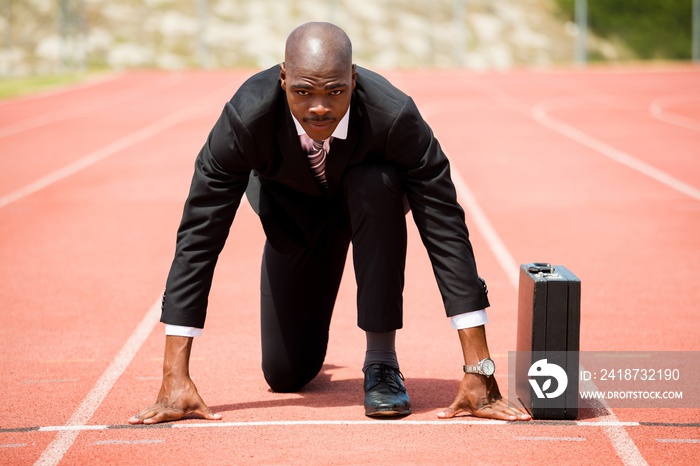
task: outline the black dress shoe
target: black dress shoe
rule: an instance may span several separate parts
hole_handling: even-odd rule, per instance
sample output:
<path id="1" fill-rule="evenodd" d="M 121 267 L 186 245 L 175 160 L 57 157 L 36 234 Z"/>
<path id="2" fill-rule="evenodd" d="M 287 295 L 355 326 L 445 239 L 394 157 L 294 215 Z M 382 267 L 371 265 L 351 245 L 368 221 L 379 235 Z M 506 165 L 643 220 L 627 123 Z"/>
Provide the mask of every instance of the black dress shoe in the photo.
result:
<path id="1" fill-rule="evenodd" d="M 365 370 L 364 385 L 365 396 L 364 405 L 366 415 L 372 417 L 382 417 L 403 416 L 411 413 L 411 404 L 405 387 L 403 383 L 404 378 L 399 370 L 386 364 L 378 363 L 369 365 Z"/>

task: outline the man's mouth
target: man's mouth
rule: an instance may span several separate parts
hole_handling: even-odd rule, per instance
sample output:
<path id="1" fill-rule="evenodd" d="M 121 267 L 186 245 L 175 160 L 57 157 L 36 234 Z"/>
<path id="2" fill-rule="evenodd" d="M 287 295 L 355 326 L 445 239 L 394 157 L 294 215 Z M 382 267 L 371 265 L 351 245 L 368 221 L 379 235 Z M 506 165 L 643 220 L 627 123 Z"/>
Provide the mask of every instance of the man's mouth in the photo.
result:
<path id="1" fill-rule="evenodd" d="M 307 118 L 306 120 L 307 124 L 315 128 L 320 128 L 318 129 L 326 128 L 330 125 L 331 125 L 334 120 L 334 119 L 329 118 L 319 119 L 313 119 Z"/>

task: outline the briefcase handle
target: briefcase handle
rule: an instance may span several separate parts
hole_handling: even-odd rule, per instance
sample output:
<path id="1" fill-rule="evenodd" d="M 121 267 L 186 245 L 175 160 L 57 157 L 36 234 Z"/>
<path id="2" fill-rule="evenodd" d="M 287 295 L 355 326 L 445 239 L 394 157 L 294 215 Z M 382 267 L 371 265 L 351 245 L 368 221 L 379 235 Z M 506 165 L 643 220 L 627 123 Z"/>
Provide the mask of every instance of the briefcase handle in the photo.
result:
<path id="1" fill-rule="evenodd" d="M 555 268 L 551 264 L 547 263 L 532 263 L 528 268 L 529 273 L 539 273 L 550 274 L 554 273 Z"/>

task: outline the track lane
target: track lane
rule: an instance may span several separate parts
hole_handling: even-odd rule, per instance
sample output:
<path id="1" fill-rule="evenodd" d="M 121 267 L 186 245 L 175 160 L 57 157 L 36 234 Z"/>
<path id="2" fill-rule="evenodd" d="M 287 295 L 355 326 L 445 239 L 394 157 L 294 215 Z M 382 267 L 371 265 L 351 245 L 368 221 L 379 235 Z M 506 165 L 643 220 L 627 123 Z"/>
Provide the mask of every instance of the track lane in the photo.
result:
<path id="1" fill-rule="evenodd" d="M 466 180 L 517 261 L 529 260 L 533 253 L 576 259 L 577 269 L 590 262 L 591 244 L 584 244 L 581 251 L 571 251 L 532 223 L 556 218 L 566 232 L 575 231 L 581 220 L 566 214 L 572 202 L 586 218 L 609 221 L 610 233 L 601 240 L 612 256 L 628 254 L 628 247 L 653 242 L 657 235 L 669 236 L 669 242 L 680 241 L 681 249 L 692 246 L 686 235 L 673 234 L 678 229 L 695 228 L 692 206 L 661 188 L 604 164 L 592 163 L 588 155 L 563 145 L 574 160 L 560 160 L 550 146 L 560 144 L 542 128 L 536 128 L 521 114 L 498 111 L 498 102 L 471 88 L 463 105 L 474 111 L 474 122 L 470 118 L 466 133 L 459 108 L 450 109 L 432 125 L 451 156 L 472 151 L 469 158 L 457 157 L 453 163 Z M 400 441 L 409 448 L 395 457 L 408 463 L 424 454 L 421 463 L 442 462 L 471 448 L 473 461 L 505 462 L 518 454 L 524 463 L 536 464 L 541 457 L 571 452 L 572 464 L 592 455 L 615 465 L 615 452 L 599 427 L 576 428 L 575 432 L 562 431 L 561 425 L 525 426 L 486 425 L 445 428 L 427 425 L 392 427 L 327 427 L 213 428 L 211 433 L 174 429 L 115 430 L 81 433 L 63 459 L 68 463 L 110 457 L 118 463 L 133 460 L 134 455 L 154 461 L 178 452 L 213 464 L 231 462 L 221 451 L 236 451 L 242 463 L 281 462 L 296 455 L 306 460 L 363 462 L 366 457 L 347 447 L 348 435 L 371 459 Z M 332 331 L 327 368 L 305 393 L 285 396 L 268 392 L 259 371 L 258 352 L 236 350 L 245 347 L 257 348 L 257 322 L 257 274 L 250 274 L 250 261 L 259 264 L 260 229 L 252 213 L 244 210 L 234 226 L 237 239 L 224 249 L 205 337 L 197 341 L 192 369 L 207 401 L 225 414 L 225 420 L 334 419 L 361 420 L 361 334 L 354 325 L 354 286 L 352 279 L 344 281 Z M 150 155 L 168 146 L 167 138 L 180 138 L 174 151 L 145 159 L 138 151 L 96 164 L 84 173 L 86 177 L 74 185 L 73 177 L 50 190 L 72 185 L 66 198 L 82 202 L 100 195 L 116 196 L 116 203 L 97 203 L 76 217 L 72 210 L 33 222 L 36 229 L 61 217 L 88 218 L 106 207 L 116 219 L 147 198 L 140 215 L 131 215 L 122 225 L 140 226 L 124 243 L 144 242 L 138 252 L 144 256 L 133 270 L 123 272 L 120 283 L 133 284 L 135 276 L 161 262 L 135 289 L 123 288 L 128 306 L 110 312 L 131 310 L 110 334 L 126 336 L 152 297 L 152 287 L 160 287 L 171 252 L 173 236 L 194 154 L 183 149 L 188 142 L 196 151 L 213 120 L 202 118 L 197 125 L 183 125 L 143 143 Z M 425 254 L 412 227 L 407 286 L 407 325 L 399 337 L 400 360 L 417 409 L 409 419 L 435 421 L 435 412 L 449 403 L 456 387 L 456 369 L 460 365 L 458 341 L 441 314 L 439 299 Z M 120 424 L 133 413 L 133 405 L 151 401 L 159 384 L 162 332 L 154 331 L 89 424 Z M 481 271 L 488 279 L 492 297 L 497 298 L 490 312 L 489 338 L 498 364 L 514 346 L 514 307 L 516 292 L 474 226 L 471 230 Z M 626 428 L 651 465 L 662 460 L 688 458 L 692 444 L 657 442 L 656 437 L 688 438 L 688 428 L 669 434 L 668 428 L 646 426 Z M 566 175 L 560 185 L 581 193 L 577 196 L 557 198 L 544 186 L 521 186 L 526 171 L 555 161 L 557 175 Z M 653 226 L 669 212 L 668 205 L 681 206 L 672 223 L 634 239 L 634 244 L 614 241 L 613 227 L 632 217 L 637 225 Z M 607 348 L 649 328 L 646 322 L 631 321 L 629 336 L 619 335 L 611 341 L 607 325 L 586 327 L 585 334 L 592 349 Z M 602 312 L 600 304 L 610 301 L 612 287 L 586 290 L 590 295 L 588 318 L 601 322 L 618 319 Z M 452 94 L 454 75 L 436 73 L 428 86 L 417 86 L 417 100 L 433 101 L 435 85 Z M 174 163 L 151 192 L 140 164 L 145 162 L 149 168 L 164 168 L 163 159 Z M 53 433 L 21 433 L 7 434 L 8 444 L 49 442 Z M 671 339 L 662 329 L 649 342 L 660 349 L 670 344 L 693 345 L 692 336 Z M 523 161 L 507 142 L 525 136 L 534 157 Z M 601 187 L 590 200 L 590 180 L 578 180 L 572 174 L 592 172 Z M 640 191 L 646 201 L 658 203 L 658 209 L 629 208 Z M 105 354 L 116 354 L 118 343 L 85 341 L 83 348 L 103 345 Z M 658 418 L 670 420 L 693 416 L 691 409 L 658 414 Z M 655 412 L 619 410 L 633 420 L 656 418 Z M 499 438 L 496 454 L 478 446 L 484 437 Z M 9 451 L 31 459 L 27 446 L 0 450 L 0 459 Z M 24 209 L 45 200 L 39 194 L 14 206 Z M 682 326 L 695 323 L 697 318 L 678 309 Z M 117 246 L 110 266 L 129 259 Z M 410 86 L 418 80 L 410 72 L 396 76 Z M 72 235 L 53 235 L 65 248 L 73 239 Z M 36 244 L 51 242 L 47 232 L 33 236 Z M 283 436 L 285 449 L 272 449 L 273 438 Z M 126 229 L 115 227 L 108 239 L 117 240 Z M 504 126 L 502 133 L 486 124 L 493 118 Z M 86 256 L 106 247 L 98 243 L 89 247 Z M 28 227 L 17 232 L 14 241 L 33 229 Z M 75 297 L 81 290 L 69 288 L 64 292 Z M 542 97 L 530 89 L 525 99 Z M 87 376 L 95 381 L 100 371 L 91 371 Z M 37 257 L 54 252 L 47 246 Z M 652 249 L 642 259 L 654 260 Z M 652 300 L 658 297 L 652 290 L 645 290 Z M 615 277 L 618 284 L 636 283 Z M 585 436 L 585 441 L 560 440 Z M 76 370 L 69 368 L 63 375 L 70 377 Z M 14 299 L 22 301 L 27 297 L 19 293 Z M 97 270 L 81 263 L 75 267 Z M 636 314 L 648 312 L 646 304 Z M 153 237 L 143 232 L 158 230 Z M 310 442 L 314 448 L 299 447 Z M 221 448 L 211 452 L 212 443 Z M 590 204 L 598 209 L 591 215 Z"/>
<path id="2" fill-rule="evenodd" d="M 5 261 L 2 269 L 3 341 L 7 349 L 1 359 L 3 368 L 14 376 L 4 377 L 6 391 L 28 397 L 25 403 L 13 403 L 4 410 L 2 427 L 20 426 L 40 417 L 43 424 L 65 422 L 117 352 L 147 308 L 162 288 L 184 194 L 173 196 L 174 186 L 188 185 L 192 161 L 191 154 L 197 151 L 220 109 L 221 102 L 228 98 L 230 76 L 223 76 L 221 81 L 211 80 L 212 85 L 220 85 L 224 92 L 209 101 L 191 96 L 197 106 L 209 103 L 213 112 L 190 120 L 186 126 L 176 126 L 159 141 L 145 139 L 121 152 L 107 163 L 100 163 L 43 189 L 0 211 L 0 246 Z M 152 165 L 144 160 L 153 151 L 161 152 L 166 149 L 160 165 Z M 183 143 L 191 147 L 184 158 L 171 149 Z M 63 133 L 65 139 L 53 140 L 56 145 L 71 143 L 70 133 Z M 193 121 L 198 123 L 196 146 L 190 132 Z M 171 227 L 157 230 L 151 226 L 164 223 Z M 77 126 L 73 129 L 77 137 L 84 128 Z"/>
<path id="3" fill-rule="evenodd" d="M 645 349 L 697 349 L 696 318 L 691 314 L 697 293 L 687 272 L 698 268 L 698 253 L 688 232 L 698 231 L 697 204 L 614 167 L 592 160 L 578 148 L 563 144 L 522 120 L 516 124 L 495 109 L 494 105 L 504 105 L 526 118 L 529 105 L 519 95 L 511 96 L 503 89 L 494 89 L 491 81 L 487 87 L 494 97 L 479 108 L 473 103 L 475 116 L 467 122 L 475 141 L 469 147 L 477 151 L 469 157 L 469 169 L 462 170 L 480 193 L 487 193 L 483 201 L 496 227 L 522 261 L 553 260 L 547 257 L 558 257 L 557 262 L 569 265 L 584 281 L 582 333 L 583 349 L 640 348 L 639 334 L 648 336 L 641 343 Z M 680 419 L 697 416 L 698 409 L 660 413 L 646 410 L 615 410 L 627 419 Z M 545 98 L 550 87 L 557 88 L 555 83 L 523 94 L 535 104 Z M 649 334 L 650 322 L 642 317 L 662 307 L 665 318 L 662 322 L 654 321 L 654 332 Z M 528 133 L 527 143 L 517 131 L 516 141 L 510 141 L 508 132 L 488 123 L 498 121 L 509 129 Z M 685 157 L 685 165 L 679 162 L 673 169 L 682 173 L 693 172 L 693 158 Z M 642 435 L 645 455 L 656 452 L 655 444 Z M 454 109 L 446 120 L 455 120 L 460 110 Z M 449 141 L 442 142 L 454 151 L 460 149 Z M 528 249 L 538 251 L 539 256 L 521 252 Z M 474 79 L 476 88 L 485 88 L 483 84 Z M 559 157 L 555 151 L 560 150 L 567 158 Z M 685 149 L 699 146 L 696 141 Z M 646 131 L 644 137 L 655 136 Z M 484 178 L 490 185 L 482 184 Z"/>
<path id="4" fill-rule="evenodd" d="M 89 88 L 85 90 L 86 95 L 77 96 L 71 93 L 40 100 L 41 107 L 32 110 L 31 117 L 15 117 L 16 105 L 0 107 L 0 115 L 11 119 L 16 118 L 18 123 L 0 126 L 9 129 L 39 119 L 48 121 L 36 127 L 28 126 L 29 136 L 23 131 L 0 138 L 0 150 L 4 155 L 0 160 L 0 196 L 6 196 L 73 163 L 78 163 L 88 154 L 98 154 L 110 149 L 114 143 L 135 136 L 139 136 L 169 119 L 197 106 L 197 101 L 192 95 L 187 101 L 185 91 L 191 84 L 192 77 L 180 75 L 161 75 L 160 83 L 151 79 L 142 84 L 139 75 L 126 75 L 120 79 L 108 82 L 114 89 Z M 45 110 L 52 105 L 57 106 L 55 111 Z M 61 114 L 61 118 L 48 118 L 55 114 Z"/>

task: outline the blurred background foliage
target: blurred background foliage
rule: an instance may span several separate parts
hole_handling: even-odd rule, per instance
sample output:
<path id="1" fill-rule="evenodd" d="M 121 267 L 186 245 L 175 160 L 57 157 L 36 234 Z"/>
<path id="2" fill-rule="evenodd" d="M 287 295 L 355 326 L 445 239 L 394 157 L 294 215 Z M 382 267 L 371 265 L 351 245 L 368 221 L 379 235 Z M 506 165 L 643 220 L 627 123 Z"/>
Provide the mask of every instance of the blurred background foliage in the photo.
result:
<path id="1" fill-rule="evenodd" d="M 588 25 L 591 32 L 616 44 L 620 44 L 629 49 L 632 58 L 645 60 L 652 59 L 686 60 L 691 58 L 692 17 L 692 0 L 588 0 Z M 575 0 L 556 0 L 560 16 L 565 20 L 574 21 Z M 591 53 L 591 60 L 605 60 L 601 56 Z"/>

